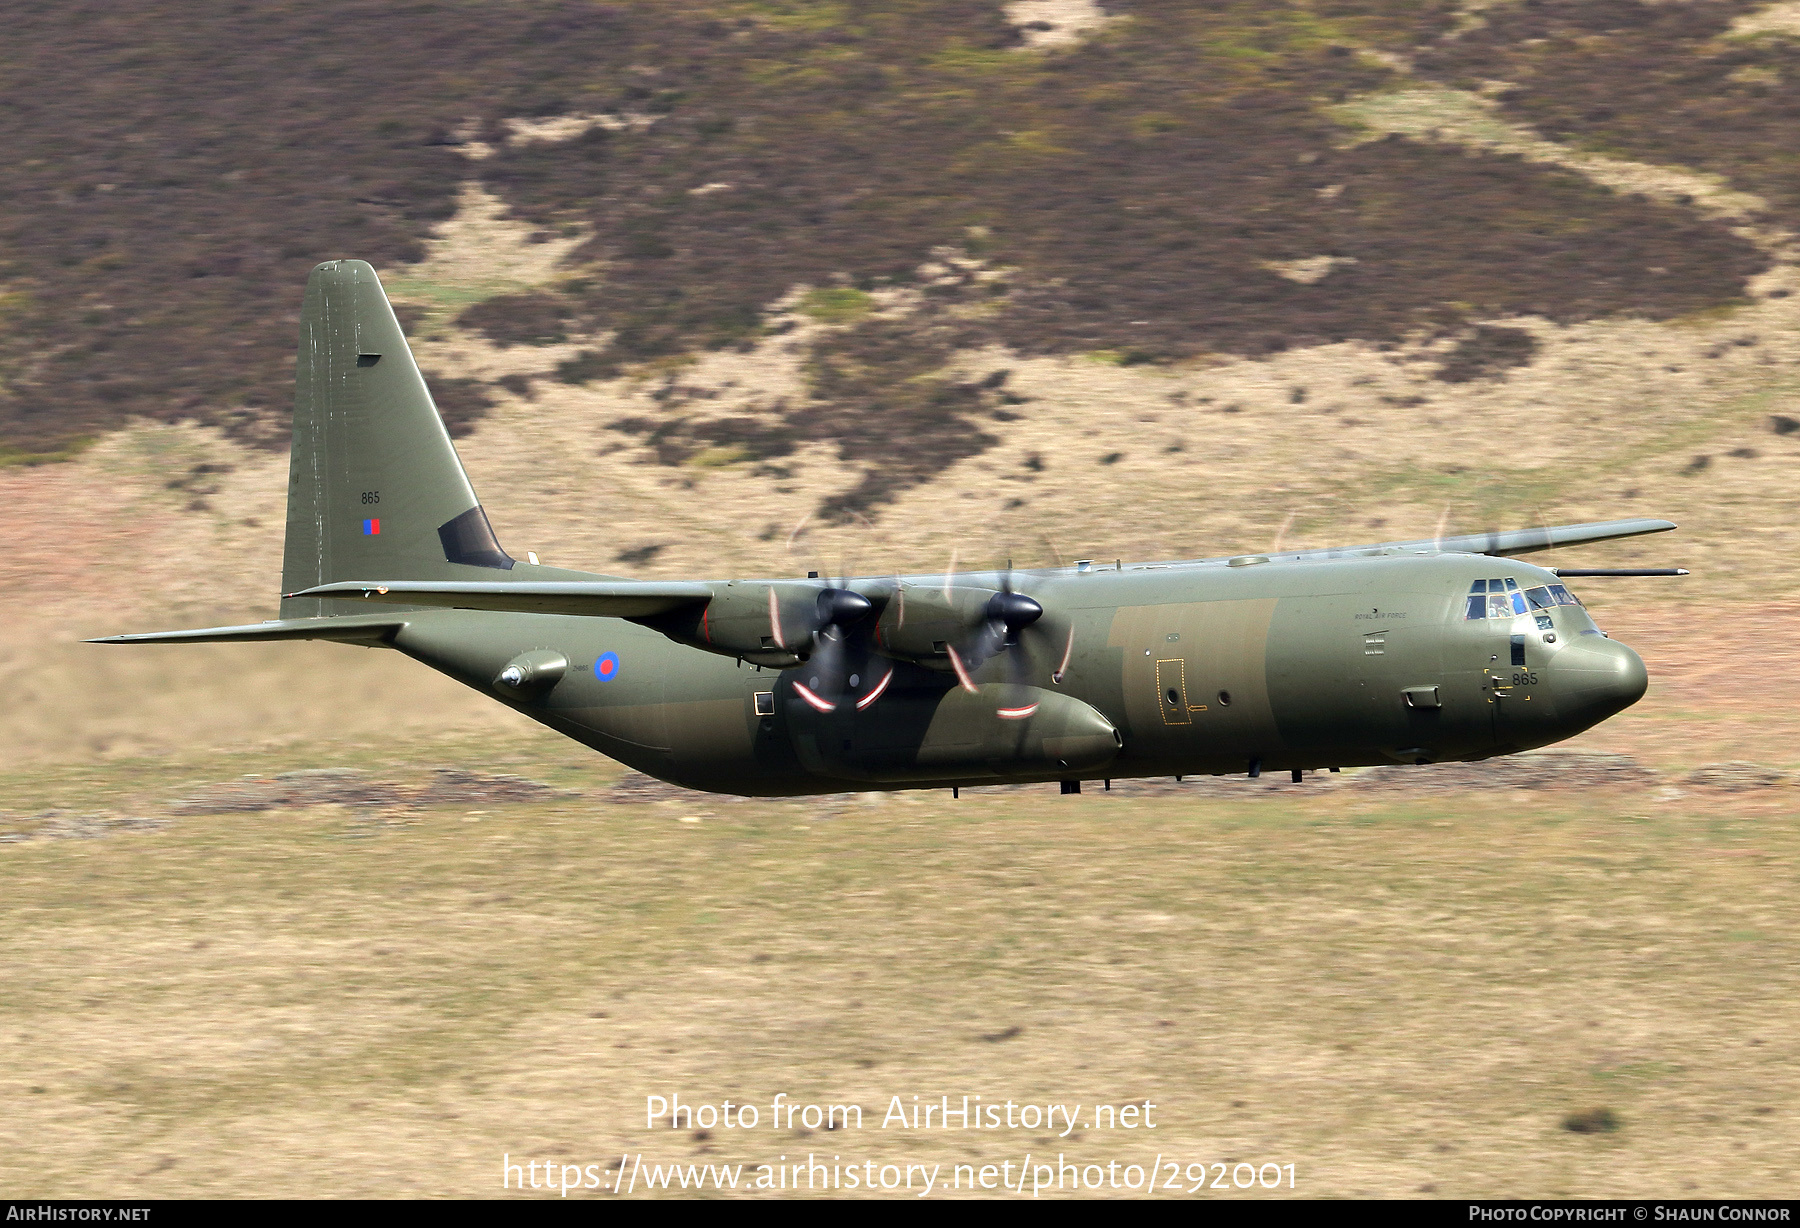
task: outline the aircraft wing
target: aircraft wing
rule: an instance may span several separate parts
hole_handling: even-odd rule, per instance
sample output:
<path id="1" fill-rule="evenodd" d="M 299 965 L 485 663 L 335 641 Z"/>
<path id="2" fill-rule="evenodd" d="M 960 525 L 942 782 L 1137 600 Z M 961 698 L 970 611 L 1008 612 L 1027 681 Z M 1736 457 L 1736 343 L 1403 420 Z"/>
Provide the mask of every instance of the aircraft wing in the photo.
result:
<path id="1" fill-rule="evenodd" d="M 359 599 L 378 603 L 490 611 L 629 618 L 643 618 L 708 604 L 714 597 L 713 588 L 706 583 L 615 580 L 527 582 L 349 581 L 321 585 L 286 596 L 309 598 Z M 1490 531 L 1431 539 L 1379 543 L 1279 554 L 1283 560 L 1329 559 L 1405 550 L 1456 552 L 1507 557 L 1569 546 L 1668 531 L 1678 526 L 1664 519 L 1631 519 L 1506 531 Z M 260 638 L 330 638 L 323 635 L 269 633 Z M 167 635 L 199 638 L 204 632 L 181 632 Z M 221 638 L 253 638 L 249 635 L 221 634 Z M 1223 557 L 1196 562 L 1224 563 Z M 127 637 L 116 637 L 106 642 L 126 642 Z M 212 629 L 223 634 L 239 629 Z M 290 620 L 322 623 L 331 620 Z"/>
<path id="2" fill-rule="evenodd" d="M 254 624 L 162 632 L 120 635 L 91 639 L 85 642 L 107 644 L 263 642 L 290 640 L 326 640 L 357 643 L 379 643 L 407 622 L 406 618 L 398 613 L 275 620 Z"/>
<path id="3" fill-rule="evenodd" d="M 631 618 L 652 616 L 687 606 L 703 605 L 713 598 L 713 590 L 707 583 L 616 581 L 506 582 L 358 581 L 330 583 L 287 596 L 310 598 L 353 598 L 397 604 L 492 611 Z"/>
<path id="4" fill-rule="evenodd" d="M 1678 527 L 1672 522 L 1658 519 L 1626 519 L 1610 521 L 1503 531 L 1495 530 L 1430 539 L 1379 543 L 1282 554 L 1274 557 L 1285 559 L 1336 558 L 1383 550 L 1429 550 L 1508 557 L 1563 547 L 1669 531 Z"/>
<path id="5" fill-rule="evenodd" d="M 1673 522 L 1657 519 L 1627 519 L 1519 530 L 1497 531 L 1460 535 L 1442 540 L 1441 544 L 1428 541 L 1410 543 L 1417 546 L 1437 545 L 1442 550 L 1500 556 L 1524 554 L 1563 547 L 1670 531 L 1678 528 Z"/>

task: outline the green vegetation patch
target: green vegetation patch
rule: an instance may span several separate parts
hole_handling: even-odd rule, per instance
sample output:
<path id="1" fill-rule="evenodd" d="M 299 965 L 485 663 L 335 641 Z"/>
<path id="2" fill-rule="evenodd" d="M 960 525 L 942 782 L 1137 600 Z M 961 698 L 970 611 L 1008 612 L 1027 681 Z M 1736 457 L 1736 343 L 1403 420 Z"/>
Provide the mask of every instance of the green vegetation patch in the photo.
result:
<path id="1" fill-rule="evenodd" d="M 873 306 L 873 299 L 866 292 L 849 287 L 816 288 L 806 294 L 798 307 L 801 312 L 821 322 L 831 324 L 844 324 L 859 321 L 869 314 Z"/>
<path id="2" fill-rule="evenodd" d="M 74 459 L 94 443 L 98 436 L 88 435 L 65 440 L 60 446 L 41 451 L 36 451 L 0 444 L 0 467 L 17 466 L 27 467 L 64 461 Z"/>

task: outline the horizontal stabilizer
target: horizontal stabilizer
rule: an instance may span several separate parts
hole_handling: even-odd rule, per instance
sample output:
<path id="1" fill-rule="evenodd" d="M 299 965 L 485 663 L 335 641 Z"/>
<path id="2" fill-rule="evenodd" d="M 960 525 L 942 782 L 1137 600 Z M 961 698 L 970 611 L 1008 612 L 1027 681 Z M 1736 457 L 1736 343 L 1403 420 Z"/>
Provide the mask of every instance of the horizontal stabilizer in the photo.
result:
<path id="1" fill-rule="evenodd" d="M 412 606 L 429 606 L 490 611 L 631 618 L 654 616 L 684 607 L 707 604 L 713 596 L 711 587 L 701 583 L 675 583 L 627 581 L 576 582 L 489 582 L 353 581 L 323 585 L 290 595 L 306 598 L 359 599 Z"/>
<path id="2" fill-rule="evenodd" d="M 255 624 L 103 637 L 85 641 L 104 644 L 265 642 L 289 640 L 324 640 L 354 643 L 378 643 L 386 640 L 408 621 L 399 614 L 380 614 L 274 620 Z"/>

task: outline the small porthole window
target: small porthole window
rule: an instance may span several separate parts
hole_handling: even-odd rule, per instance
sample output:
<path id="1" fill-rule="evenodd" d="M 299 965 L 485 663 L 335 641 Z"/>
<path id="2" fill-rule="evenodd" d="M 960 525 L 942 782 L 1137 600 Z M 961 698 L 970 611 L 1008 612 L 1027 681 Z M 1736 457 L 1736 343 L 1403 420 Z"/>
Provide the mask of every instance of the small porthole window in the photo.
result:
<path id="1" fill-rule="evenodd" d="M 1180 698 L 1178 690 L 1171 688 L 1166 691 L 1167 702 L 1173 706 L 1178 706 L 1180 702 Z"/>
<path id="2" fill-rule="evenodd" d="M 773 715 L 775 710 L 774 695 L 773 691 L 754 692 L 754 711 L 756 715 L 761 716 Z"/>
<path id="3" fill-rule="evenodd" d="M 1232 703 L 1232 698 L 1229 691 L 1222 690 L 1217 693 L 1217 702 L 1222 707 L 1227 707 Z"/>

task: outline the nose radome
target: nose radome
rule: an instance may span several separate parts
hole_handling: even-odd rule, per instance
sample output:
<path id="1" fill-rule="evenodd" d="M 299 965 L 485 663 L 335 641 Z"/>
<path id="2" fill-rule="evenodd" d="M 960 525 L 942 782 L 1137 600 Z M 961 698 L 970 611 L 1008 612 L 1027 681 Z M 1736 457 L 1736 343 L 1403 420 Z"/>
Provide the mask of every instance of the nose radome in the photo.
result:
<path id="1" fill-rule="evenodd" d="M 1563 719 L 1587 728 L 1630 706 L 1646 693 L 1648 673 L 1640 656 L 1626 644 L 1598 636 L 1585 636 L 1556 655 L 1551 666 L 1558 710 Z"/>

